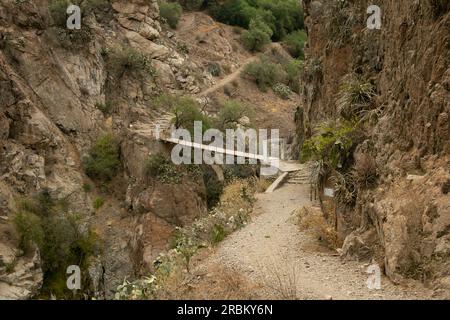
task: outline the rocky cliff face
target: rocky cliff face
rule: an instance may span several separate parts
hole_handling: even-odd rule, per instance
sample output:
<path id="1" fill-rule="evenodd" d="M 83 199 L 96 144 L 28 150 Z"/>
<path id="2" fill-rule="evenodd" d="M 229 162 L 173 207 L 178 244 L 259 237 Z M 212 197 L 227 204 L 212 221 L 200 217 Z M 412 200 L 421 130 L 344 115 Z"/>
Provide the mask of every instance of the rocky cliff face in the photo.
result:
<path id="1" fill-rule="evenodd" d="M 364 138 L 355 148 L 352 159 L 356 159 L 360 154 L 370 154 L 376 161 L 380 177 L 374 188 L 358 188 L 356 203 L 352 206 L 337 205 L 340 224 L 344 226 L 343 256 L 360 259 L 377 259 L 392 280 L 397 281 L 410 277 L 422 280 L 440 290 L 449 290 L 450 268 L 450 197 L 448 193 L 450 174 L 450 31 L 450 7 L 447 1 L 393 1 L 389 0 L 369 1 L 305 1 L 304 2 L 309 39 L 303 80 L 302 103 L 297 115 L 297 131 L 299 144 L 313 133 L 315 125 L 327 119 L 343 118 L 337 102 L 343 81 L 350 75 L 374 86 L 376 92 L 371 109 L 375 118 L 363 123 Z M 380 6 L 382 13 L 382 30 L 370 30 L 366 28 L 367 8 L 373 4 Z"/>
<path id="2" fill-rule="evenodd" d="M 163 145 L 149 137 L 141 136 L 129 130 L 130 123 L 150 123 L 165 110 L 154 111 L 151 98 L 166 90 L 180 90 L 184 92 L 196 92 L 209 81 L 202 68 L 190 60 L 174 36 L 163 31 L 159 19 L 157 0 L 107 1 L 102 6 L 83 11 L 82 28 L 87 34 L 78 34 L 77 38 L 59 26 L 49 11 L 49 0 L 25 1 L 2 0 L 0 4 L 0 256 L 0 298 L 30 298 L 38 292 L 43 280 L 38 251 L 27 253 L 21 252 L 11 221 L 19 198 L 47 189 L 54 198 L 67 200 L 71 212 L 81 213 L 84 223 L 94 228 L 104 243 L 104 250 L 94 260 L 89 270 L 94 290 L 99 296 L 111 297 L 114 290 L 125 277 L 132 278 L 144 267 L 148 267 L 159 252 L 166 246 L 169 236 L 175 225 L 183 225 L 206 213 L 205 188 L 202 181 L 188 181 L 168 186 L 144 178 L 143 163 L 148 155 L 166 151 Z M 114 192 L 106 196 L 106 205 L 96 212 L 91 208 L 95 195 L 84 192 L 82 186 L 86 183 L 96 185 L 84 173 L 80 162 L 94 141 L 103 132 L 113 132 L 120 137 L 120 155 L 123 165 L 119 175 L 112 181 Z M 150 59 L 154 74 L 150 77 L 136 77 L 129 73 L 115 74 L 106 57 L 113 50 L 133 50 Z M 104 114 L 99 110 L 98 105 L 112 105 L 112 111 Z M 197 70 L 198 77 L 191 77 L 188 70 Z"/>

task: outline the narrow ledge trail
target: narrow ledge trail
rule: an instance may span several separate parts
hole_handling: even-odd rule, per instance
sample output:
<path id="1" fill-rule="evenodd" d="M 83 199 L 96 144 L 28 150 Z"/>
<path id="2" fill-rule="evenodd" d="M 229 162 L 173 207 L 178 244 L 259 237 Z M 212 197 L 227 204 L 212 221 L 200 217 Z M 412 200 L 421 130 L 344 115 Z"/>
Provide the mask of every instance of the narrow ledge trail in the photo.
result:
<path id="1" fill-rule="evenodd" d="M 366 272 L 368 264 L 351 261 L 343 262 L 336 253 L 320 247 L 312 237 L 299 230 L 292 213 L 295 209 L 313 205 L 309 198 L 309 186 L 305 184 L 286 183 L 272 193 L 258 194 L 254 209 L 254 215 L 251 222 L 243 228 L 230 235 L 219 245 L 215 251 L 197 264 L 194 272 L 198 277 L 207 276 L 212 283 L 214 270 L 220 267 L 239 272 L 248 282 L 257 284 L 255 291 L 249 296 L 259 299 L 331 299 L 335 300 L 348 299 L 378 300 L 383 299 L 405 300 L 431 298 L 431 292 L 415 281 L 400 285 L 394 285 L 386 277 L 382 277 L 380 290 L 368 290 L 367 281 L 369 276 Z"/>

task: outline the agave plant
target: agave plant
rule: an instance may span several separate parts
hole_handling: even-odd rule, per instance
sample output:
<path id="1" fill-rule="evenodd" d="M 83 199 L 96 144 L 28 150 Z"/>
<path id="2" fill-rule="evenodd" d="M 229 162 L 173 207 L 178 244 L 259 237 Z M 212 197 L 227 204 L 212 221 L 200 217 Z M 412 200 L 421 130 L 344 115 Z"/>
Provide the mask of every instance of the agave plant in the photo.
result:
<path id="1" fill-rule="evenodd" d="M 347 75 L 343 80 L 338 94 L 337 107 L 340 114 L 347 119 L 359 118 L 362 113 L 370 109 L 370 107 L 372 100 L 376 94 L 375 87 L 370 82 L 366 82 L 353 75 Z"/>

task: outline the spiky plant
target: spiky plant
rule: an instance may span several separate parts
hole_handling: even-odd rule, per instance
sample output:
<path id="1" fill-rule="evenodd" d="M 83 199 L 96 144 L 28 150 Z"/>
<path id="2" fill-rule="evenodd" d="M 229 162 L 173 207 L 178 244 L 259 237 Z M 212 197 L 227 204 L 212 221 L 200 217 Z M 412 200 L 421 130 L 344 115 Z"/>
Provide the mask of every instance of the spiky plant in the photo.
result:
<path id="1" fill-rule="evenodd" d="M 347 75 L 343 80 L 338 93 L 337 106 L 339 112 L 345 119 L 352 119 L 360 117 L 361 113 L 367 110 L 369 110 L 373 99 L 376 95 L 376 91 L 374 85 L 359 78 L 353 75 Z"/>

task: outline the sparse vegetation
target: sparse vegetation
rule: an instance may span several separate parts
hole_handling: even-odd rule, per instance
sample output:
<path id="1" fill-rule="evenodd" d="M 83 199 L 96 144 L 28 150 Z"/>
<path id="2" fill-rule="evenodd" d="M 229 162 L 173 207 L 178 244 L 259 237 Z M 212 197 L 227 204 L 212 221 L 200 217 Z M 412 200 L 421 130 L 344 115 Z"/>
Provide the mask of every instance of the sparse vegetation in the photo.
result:
<path id="1" fill-rule="evenodd" d="M 95 104 L 96 108 L 98 108 L 103 114 L 107 115 L 111 113 L 112 109 L 112 105 L 111 103 L 107 101 L 108 102 L 102 103 L 99 102 Z"/>
<path id="2" fill-rule="evenodd" d="M 271 62 L 263 58 L 262 61 L 252 62 L 246 65 L 243 71 L 243 75 L 255 81 L 257 85 L 260 90 L 265 91 L 277 83 L 281 82 L 285 79 L 285 75 L 280 65 Z"/>
<path id="3" fill-rule="evenodd" d="M 181 168 L 175 165 L 168 159 L 161 154 L 156 154 L 154 155 L 150 155 L 146 162 L 145 161 L 144 171 L 147 176 L 154 178 L 161 182 L 166 183 L 180 183 L 182 176 Z"/>
<path id="4" fill-rule="evenodd" d="M 355 203 L 357 198 L 358 192 L 357 186 L 355 181 L 355 177 L 352 172 L 348 172 L 342 173 L 338 171 L 334 171 L 331 181 L 333 182 L 334 186 L 335 199 L 339 203 L 344 204 L 352 207 Z"/>
<path id="5" fill-rule="evenodd" d="M 106 182 L 112 179 L 117 173 L 121 165 L 118 140 L 113 134 L 104 134 L 97 140 L 90 150 L 87 156 L 83 160 L 83 166 L 86 173 L 91 178 Z"/>
<path id="6" fill-rule="evenodd" d="M 215 224 L 212 231 L 211 239 L 211 243 L 214 245 L 218 244 L 219 243 L 223 240 L 224 240 L 227 235 L 227 233 L 222 224 Z"/>
<path id="7" fill-rule="evenodd" d="M 329 36 L 330 40 L 329 45 L 335 47 L 339 48 L 343 46 L 349 40 L 351 36 L 353 31 L 353 27 L 357 22 L 356 17 L 352 12 L 348 5 L 350 3 L 347 1 L 332 1 L 327 7 L 326 15 L 330 18 L 326 20 L 325 28 Z"/>
<path id="8" fill-rule="evenodd" d="M 305 31 L 301 30 L 297 30 L 287 35 L 283 40 L 283 42 L 289 52 L 294 58 L 303 59 L 304 59 L 304 45 L 307 40 L 307 35 Z"/>
<path id="9" fill-rule="evenodd" d="M 105 201 L 104 198 L 100 197 L 98 197 L 94 200 L 93 204 L 93 208 L 96 210 L 100 209 L 104 204 Z"/>
<path id="10" fill-rule="evenodd" d="M 68 16 L 66 11 L 70 4 L 80 5 L 84 14 L 95 10 L 108 3 L 106 0 L 91 0 L 83 2 L 79 1 L 72 2 L 68 0 L 54 0 L 49 3 L 49 9 L 50 15 L 56 27 L 54 31 L 58 45 L 66 49 L 79 50 L 85 48 L 88 43 L 92 41 L 93 37 L 93 33 L 89 26 L 85 25 L 80 29 L 69 30 L 66 25 Z"/>
<path id="11" fill-rule="evenodd" d="M 319 241 L 326 246 L 333 249 L 338 248 L 341 244 L 339 240 L 338 235 L 335 229 L 334 222 L 334 217 L 329 216 L 327 220 L 321 210 L 310 207 L 302 207 L 294 213 L 297 218 L 297 224 L 301 231 L 305 231 L 309 233 Z"/>
<path id="12" fill-rule="evenodd" d="M 91 192 L 92 190 L 92 186 L 90 184 L 86 183 L 85 182 L 82 186 L 83 191 L 87 193 Z"/>
<path id="13" fill-rule="evenodd" d="M 303 67 L 303 73 L 305 77 L 306 80 L 312 82 L 313 79 L 321 79 L 323 75 L 323 71 L 322 62 L 321 60 L 317 58 L 312 58 L 314 59 L 308 59 L 305 63 Z"/>
<path id="14" fill-rule="evenodd" d="M 200 167 L 196 165 L 175 165 L 171 160 L 160 153 L 151 155 L 150 155 L 146 161 L 143 169 L 144 173 L 147 177 L 155 179 L 160 182 L 168 184 L 177 184 L 181 182 L 183 176 L 188 176 L 195 179 L 202 177 L 202 172 Z"/>

